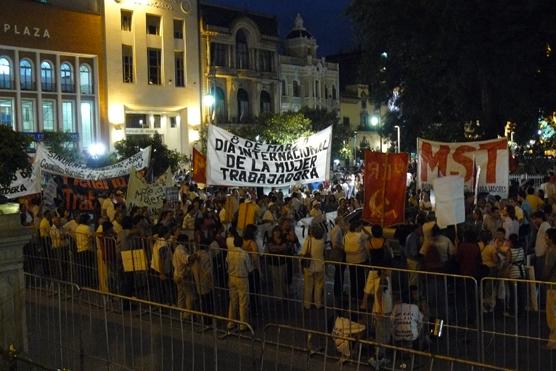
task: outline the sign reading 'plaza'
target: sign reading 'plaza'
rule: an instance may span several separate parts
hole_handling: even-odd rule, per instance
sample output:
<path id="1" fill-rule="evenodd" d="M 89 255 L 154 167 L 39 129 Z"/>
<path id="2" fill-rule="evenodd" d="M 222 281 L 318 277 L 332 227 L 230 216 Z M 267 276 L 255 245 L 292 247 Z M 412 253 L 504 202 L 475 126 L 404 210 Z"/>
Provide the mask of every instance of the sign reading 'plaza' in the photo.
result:
<path id="1" fill-rule="evenodd" d="M 49 39 L 50 35 L 49 30 L 45 28 L 35 27 L 24 25 L 13 24 L 7 23 L 3 23 L 3 30 L 4 34 L 11 34 L 44 39 Z"/>

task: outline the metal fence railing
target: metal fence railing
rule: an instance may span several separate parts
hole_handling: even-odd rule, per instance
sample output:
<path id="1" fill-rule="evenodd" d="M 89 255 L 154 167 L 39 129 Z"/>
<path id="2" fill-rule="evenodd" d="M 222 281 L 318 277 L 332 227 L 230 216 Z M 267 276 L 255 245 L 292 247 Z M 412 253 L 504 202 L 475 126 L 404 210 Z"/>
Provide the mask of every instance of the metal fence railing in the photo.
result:
<path id="1" fill-rule="evenodd" d="M 250 370 L 256 368 L 258 353 L 255 347 L 253 330 L 249 324 L 219 316 L 175 307 L 99 291 L 37 276 L 26 274 L 27 294 L 27 319 L 29 352 L 37 362 L 52 367 L 76 370 L 92 369 L 145 370 Z M 230 323 L 244 329 L 239 336 L 230 336 Z"/>
<path id="2" fill-rule="evenodd" d="M 424 336 L 419 351 L 463 361 L 480 362 L 516 369 L 544 370 L 547 363 L 555 367 L 553 352 L 541 348 L 548 339 L 548 327 L 543 313 L 546 283 L 503 279 L 488 277 L 479 282 L 473 277 L 452 274 L 370 266 L 304 258 L 297 255 L 280 255 L 258 252 L 249 254 L 257 269 L 250 274 L 247 292 L 249 306 L 248 323 L 256 339 L 264 339 L 266 326 L 270 323 L 331 334 L 335 318 L 344 317 L 366 325 L 361 337 L 370 341 L 389 343 L 376 334 L 377 320 L 388 317 L 390 313 L 376 310 L 377 296 L 389 295 L 391 306 L 404 302 L 416 303 L 423 316 L 422 324 Z M 198 311 L 220 319 L 219 331 L 225 334 L 230 302 L 230 293 L 226 263 L 227 250 L 217 247 L 204 248 L 210 281 L 197 282 L 195 271 L 191 276 L 185 300 L 179 302 L 183 309 L 176 308 L 178 292 L 171 271 L 161 273 L 153 268 L 153 250 L 156 240 L 151 238 L 132 238 L 127 241 L 128 252 L 122 255 L 114 237 L 91 238 L 87 250 L 80 252 L 75 239 L 68 237 L 63 251 L 52 252 L 51 240 L 38 241 L 26 247 L 26 271 L 42 277 L 48 277 L 73 282 L 80 287 L 80 303 L 97 303 L 86 308 L 105 308 L 106 313 L 123 312 L 132 317 L 134 312 L 120 309 L 130 301 L 142 307 L 141 311 L 150 314 L 172 312 L 175 317 L 179 311 Z M 312 261 L 322 265 L 322 273 L 308 275 L 302 261 Z M 486 300 L 492 300 L 492 292 L 500 292 L 495 312 L 484 313 Z M 162 253 L 158 250 L 159 258 L 170 260 L 176 243 L 169 242 Z M 120 349 L 114 353 L 120 356 L 127 352 L 125 339 L 105 349 Z M 444 327 L 441 338 L 430 336 L 440 324 Z M 503 314 L 512 306 L 519 308 L 513 318 Z M 163 357 L 172 346 L 167 347 L 152 357 Z M 104 353 L 96 356 L 106 360 L 112 354 Z M 127 365 L 126 360 L 114 359 L 119 364 Z M 79 257 L 84 251 L 89 257 Z M 171 359 L 175 353 L 172 349 L 169 353 Z M 155 318 L 168 318 L 164 315 Z"/>

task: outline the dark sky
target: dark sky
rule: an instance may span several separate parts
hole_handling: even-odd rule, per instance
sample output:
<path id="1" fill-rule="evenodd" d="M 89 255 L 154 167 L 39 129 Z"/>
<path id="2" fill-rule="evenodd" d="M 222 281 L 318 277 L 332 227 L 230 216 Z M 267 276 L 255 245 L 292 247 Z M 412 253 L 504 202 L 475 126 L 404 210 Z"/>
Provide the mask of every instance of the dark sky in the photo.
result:
<path id="1" fill-rule="evenodd" d="M 324 56 L 335 53 L 341 50 L 349 50 L 353 43 L 353 37 L 350 22 L 343 12 L 351 0 L 206 0 L 205 2 L 213 4 L 225 5 L 229 6 L 277 16 L 279 24 L 280 37 L 285 37 L 293 25 L 293 21 L 297 12 L 301 13 L 306 28 L 317 40 L 319 56 Z"/>

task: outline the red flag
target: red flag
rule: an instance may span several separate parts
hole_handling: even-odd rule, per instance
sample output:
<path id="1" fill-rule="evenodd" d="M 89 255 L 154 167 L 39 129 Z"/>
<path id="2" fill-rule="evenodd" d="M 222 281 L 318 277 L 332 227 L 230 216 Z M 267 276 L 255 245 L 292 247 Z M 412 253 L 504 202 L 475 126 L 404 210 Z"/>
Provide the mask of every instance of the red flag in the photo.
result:
<path id="1" fill-rule="evenodd" d="M 206 184 L 206 157 L 193 147 L 193 151 L 192 162 L 193 170 L 192 179 L 197 183 L 201 183 Z"/>
<path id="2" fill-rule="evenodd" d="M 404 222 L 408 160 L 409 158 L 407 153 L 386 153 L 365 151 L 365 170 L 364 175 L 365 197 L 365 202 L 363 210 L 363 219 L 375 224 L 387 226 Z"/>

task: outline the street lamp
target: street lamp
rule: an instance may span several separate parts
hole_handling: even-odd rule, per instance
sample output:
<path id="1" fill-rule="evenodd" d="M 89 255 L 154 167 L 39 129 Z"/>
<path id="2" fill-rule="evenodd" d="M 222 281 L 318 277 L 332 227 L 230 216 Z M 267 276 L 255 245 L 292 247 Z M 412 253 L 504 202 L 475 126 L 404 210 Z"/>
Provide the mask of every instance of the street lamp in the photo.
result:
<path id="1" fill-rule="evenodd" d="M 202 104 L 207 108 L 208 112 L 208 118 L 207 122 L 211 123 L 212 121 L 212 107 L 213 107 L 215 103 L 215 99 L 213 95 L 209 94 L 207 94 L 202 97 Z"/>
<path id="2" fill-rule="evenodd" d="M 379 117 L 378 117 L 375 115 L 373 115 L 370 119 L 371 126 L 376 127 L 379 123 Z"/>
<path id="3" fill-rule="evenodd" d="M 401 146 L 400 143 L 400 126 L 398 125 L 396 125 L 394 126 L 397 132 L 397 153 L 400 153 Z"/>
<path id="4" fill-rule="evenodd" d="M 103 143 L 97 142 L 99 143 L 93 143 L 88 147 L 88 151 L 91 157 L 91 158 L 96 159 L 102 156 L 103 156 L 106 151 L 106 147 Z"/>

